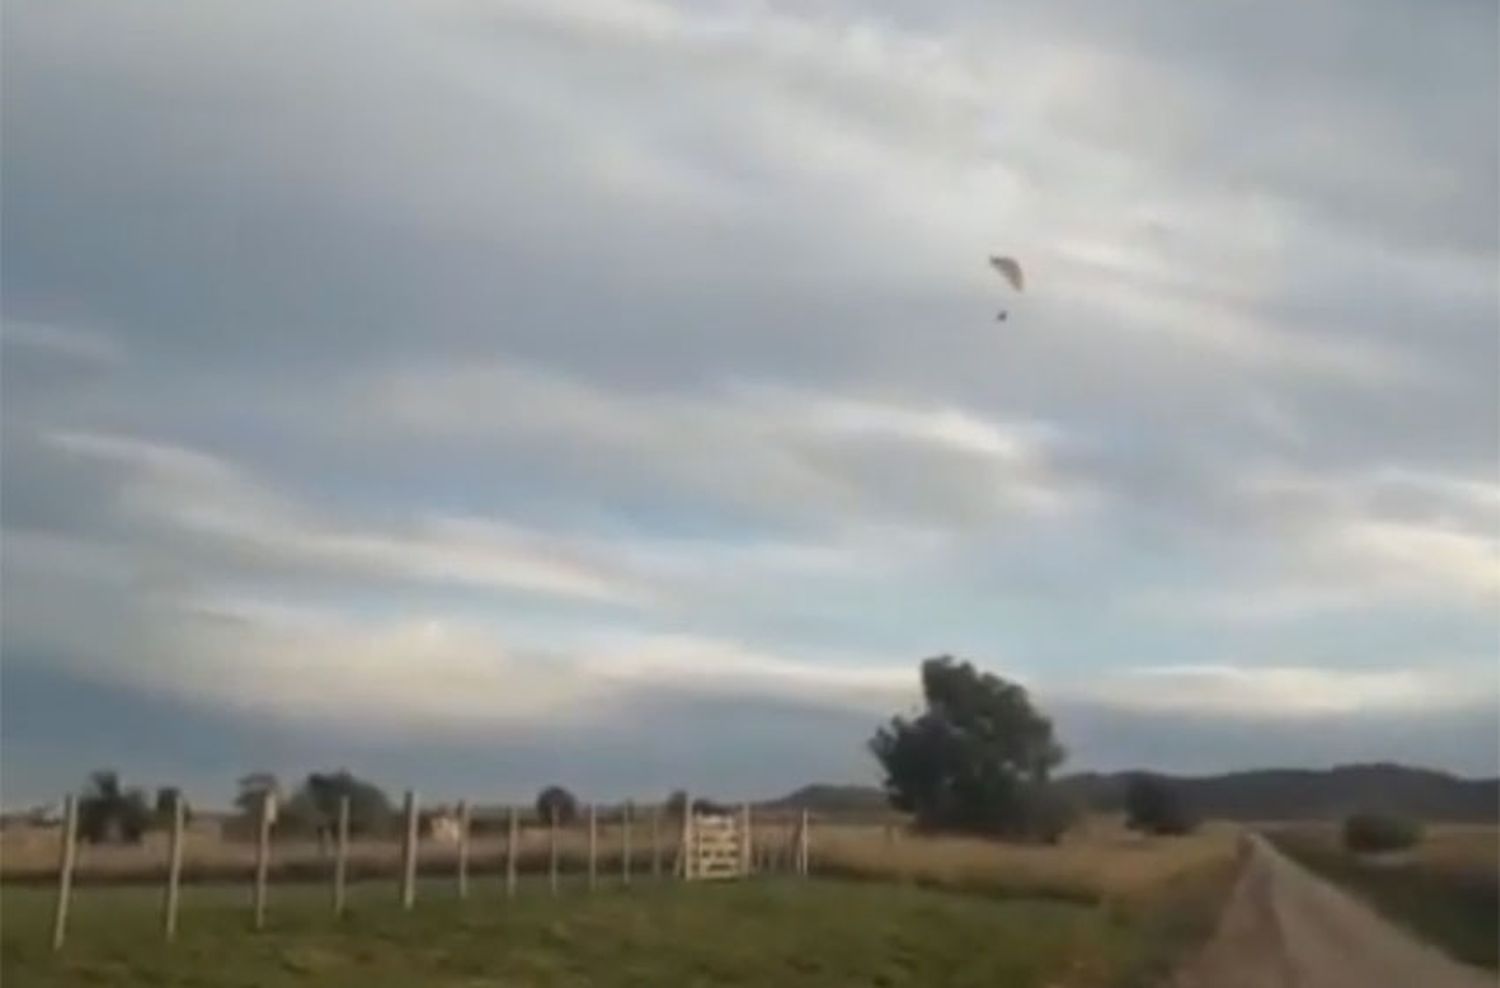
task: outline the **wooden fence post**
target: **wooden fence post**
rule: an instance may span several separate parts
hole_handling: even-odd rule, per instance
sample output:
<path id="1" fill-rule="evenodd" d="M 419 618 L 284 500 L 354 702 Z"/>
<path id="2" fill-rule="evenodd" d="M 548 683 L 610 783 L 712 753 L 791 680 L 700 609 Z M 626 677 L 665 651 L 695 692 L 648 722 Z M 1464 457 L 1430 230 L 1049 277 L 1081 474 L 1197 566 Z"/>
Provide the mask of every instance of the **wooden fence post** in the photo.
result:
<path id="1" fill-rule="evenodd" d="M 516 806 L 510 805 L 508 812 L 508 836 L 506 850 L 506 893 L 508 898 L 513 898 L 516 890 L 517 874 L 518 836 L 518 814 Z"/>
<path id="2" fill-rule="evenodd" d="M 621 875 L 622 885 L 629 885 L 631 877 L 632 856 L 633 852 L 631 836 L 632 810 L 631 802 L 623 803 L 621 822 L 622 831 L 621 838 L 622 861 L 621 868 Z"/>
<path id="3" fill-rule="evenodd" d="M 660 821 L 661 809 L 660 804 L 653 804 L 651 810 L 650 825 L 652 849 L 652 879 L 658 881 L 662 878 L 662 853 L 660 829 Z"/>
<path id="4" fill-rule="evenodd" d="M 798 831 L 798 874 L 802 877 L 807 877 L 809 873 L 809 812 L 804 808 L 801 813 L 800 824 Z"/>
<path id="5" fill-rule="evenodd" d="M 61 844 L 59 856 L 58 889 L 52 935 L 52 946 L 54 950 L 60 949 L 64 943 L 70 903 L 73 873 L 75 864 L 78 817 L 77 798 L 70 794 L 65 797 L 64 808 L 64 822 L 61 835 Z"/>
<path id="6" fill-rule="evenodd" d="M 260 930 L 264 928 L 267 902 L 267 886 L 270 852 L 270 838 L 272 822 L 274 793 L 268 789 L 261 794 L 257 833 L 257 851 L 254 886 L 253 905 L 253 929 Z"/>
<path id="7" fill-rule="evenodd" d="M 407 789 L 404 800 L 404 817 L 405 821 L 402 854 L 402 870 L 400 890 L 400 899 L 403 909 L 411 910 L 415 900 L 415 885 L 418 843 L 418 805 L 416 792 Z"/>
<path id="8" fill-rule="evenodd" d="M 683 802 L 683 817 L 680 852 L 681 866 L 680 870 L 683 880 L 690 880 L 693 876 L 691 848 L 692 836 L 692 800 L 690 796 L 685 795 Z"/>
<path id="9" fill-rule="evenodd" d="M 347 865 L 350 819 L 350 798 L 347 793 L 340 797 L 338 808 L 335 861 L 334 868 L 333 911 L 336 916 L 341 916 L 345 912 Z"/>
<path id="10" fill-rule="evenodd" d="M 558 895 L 558 830 L 557 811 L 555 807 L 549 806 L 548 810 L 549 828 L 549 879 L 551 895 Z"/>
<path id="11" fill-rule="evenodd" d="M 742 876 L 747 877 L 753 873 L 753 848 L 751 830 L 751 805 L 747 802 L 741 806 L 741 864 L 740 864 Z"/>
<path id="12" fill-rule="evenodd" d="M 587 886 L 590 891 L 595 891 L 597 883 L 597 810 L 595 804 L 591 803 L 588 808 L 587 815 L 588 836 L 587 853 Z"/>
<path id="13" fill-rule="evenodd" d="M 168 866 L 167 885 L 164 905 L 163 928 L 165 940 L 169 942 L 175 939 L 178 907 L 182 856 L 183 834 L 185 819 L 185 802 L 180 791 L 174 795 L 172 809 L 171 830 L 168 854 Z"/>
<path id="14" fill-rule="evenodd" d="M 459 805 L 459 828 L 457 858 L 457 894 L 460 899 L 466 898 L 468 891 L 468 865 L 471 813 L 470 806 L 467 801 L 462 801 Z"/>

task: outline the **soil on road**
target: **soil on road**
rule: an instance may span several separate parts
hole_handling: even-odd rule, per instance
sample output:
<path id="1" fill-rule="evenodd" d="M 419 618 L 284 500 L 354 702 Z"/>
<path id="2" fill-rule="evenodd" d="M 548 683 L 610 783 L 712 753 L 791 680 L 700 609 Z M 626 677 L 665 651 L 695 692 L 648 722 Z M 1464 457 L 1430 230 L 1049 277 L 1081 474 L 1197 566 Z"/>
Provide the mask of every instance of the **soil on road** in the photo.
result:
<path id="1" fill-rule="evenodd" d="M 1461 964 L 1374 913 L 1370 908 L 1281 854 L 1261 837 L 1247 835 L 1242 869 L 1214 937 L 1178 977 L 1177 988 L 1496 988 L 1496 975 Z"/>

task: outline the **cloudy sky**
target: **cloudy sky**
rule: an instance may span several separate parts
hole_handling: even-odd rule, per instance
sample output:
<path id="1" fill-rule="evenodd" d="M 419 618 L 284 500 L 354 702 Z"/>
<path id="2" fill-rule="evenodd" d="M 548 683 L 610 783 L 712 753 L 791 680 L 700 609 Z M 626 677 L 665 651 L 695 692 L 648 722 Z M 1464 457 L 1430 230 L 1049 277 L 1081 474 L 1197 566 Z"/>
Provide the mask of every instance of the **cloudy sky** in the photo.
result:
<path id="1" fill-rule="evenodd" d="M 1471 773 L 1495 772 L 1500 678 L 1497 8 L 1487 0 L 950 3 L 461 0 L 134 4 L 8 0 L 3 21 L 3 770 L 7 804 L 48 796 L 101 764 L 222 802 L 240 771 L 343 765 L 438 795 L 522 796 L 555 779 L 597 796 L 657 794 L 680 784 L 735 795 L 875 777 L 861 744 L 881 717 L 914 704 L 918 660 L 949 651 L 1026 683 L 1057 718 L 1075 768 L 1147 765 L 1183 771 L 1396 758 Z M 994 251 L 1022 258 L 1029 291 L 1013 298 L 984 261 Z"/>

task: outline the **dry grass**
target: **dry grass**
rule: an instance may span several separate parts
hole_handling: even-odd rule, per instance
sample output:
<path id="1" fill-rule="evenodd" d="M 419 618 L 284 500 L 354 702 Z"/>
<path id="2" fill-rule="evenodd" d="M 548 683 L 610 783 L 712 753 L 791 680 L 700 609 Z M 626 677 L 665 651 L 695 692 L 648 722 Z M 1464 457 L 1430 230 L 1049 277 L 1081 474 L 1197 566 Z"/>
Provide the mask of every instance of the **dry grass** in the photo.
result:
<path id="1" fill-rule="evenodd" d="M 975 838 L 915 835 L 895 827 L 814 820 L 810 845 L 811 868 L 820 873 L 1013 895 L 1040 895 L 1084 901 L 1118 900 L 1154 888 L 1178 875 L 1232 856 L 1236 828 L 1215 824 L 1184 838 L 1148 838 L 1132 834 L 1110 818 L 1093 818 L 1056 846 L 1017 845 Z M 80 846 L 77 864 L 78 881 L 154 880 L 163 874 L 167 853 L 166 834 L 153 831 L 137 846 Z M 188 834 L 184 849 L 184 876 L 189 880 L 248 876 L 254 868 L 255 847 L 247 842 L 221 839 L 216 832 L 201 828 Z M 46 881 L 56 873 L 59 840 L 57 829 L 30 832 L 13 830 L 0 835 L 0 878 L 16 881 Z M 313 841 L 274 841 L 271 872 L 277 878 L 317 878 L 329 872 L 332 854 Z M 753 829 L 757 869 L 782 872 L 791 866 L 795 827 L 789 819 L 757 820 Z M 351 876 L 395 875 L 400 860 L 399 841 L 388 838 L 352 841 L 349 858 Z M 547 869 L 550 841 L 545 828 L 529 827 L 521 829 L 517 863 L 520 871 L 535 873 Z M 499 872 L 505 865 L 506 837 L 486 834 L 471 841 L 470 868 L 476 874 Z M 587 869 L 587 831 L 576 825 L 558 832 L 560 870 L 575 875 Z M 598 867 L 601 874 L 617 874 L 621 868 L 622 832 L 617 825 L 601 825 L 598 834 Z M 456 846 L 424 839 L 419 850 L 419 867 L 426 874 L 451 873 L 456 866 Z M 651 872 L 653 857 L 649 825 L 632 827 L 632 872 L 643 877 Z M 663 870 L 671 872 L 678 845 L 678 831 L 664 821 L 659 832 Z"/>
<path id="2" fill-rule="evenodd" d="M 1407 860 L 1438 871 L 1461 874 L 1472 873 L 1494 875 L 1500 871 L 1500 828 L 1490 824 L 1430 824 L 1424 827 L 1421 841 L 1408 852 L 1400 852 L 1385 857 Z M 1273 838 L 1281 838 L 1326 850 L 1339 852 L 1343 851 L 1341 824 L 1329 822 L 1264 823 L 1260 828 Z"/>
<path id="3" fill-rule="evenodd" d="M 815 870 L 874 879 L 891 879 L 946 888 L 1019 895 L 1039 895 L 1089 901 L 1121 901 L 1147 895 L 1173 879 L 1230 860 L 1235 853 L 1237 828 L 1212 823 L 1191 836 L 1170 838 L 1144 837 L 1097 823 L 1054 846 L 1012 844 L 974 838 L 892 834 L 881 828 L 828 827 L 816 832 L 812 855 Z"/>

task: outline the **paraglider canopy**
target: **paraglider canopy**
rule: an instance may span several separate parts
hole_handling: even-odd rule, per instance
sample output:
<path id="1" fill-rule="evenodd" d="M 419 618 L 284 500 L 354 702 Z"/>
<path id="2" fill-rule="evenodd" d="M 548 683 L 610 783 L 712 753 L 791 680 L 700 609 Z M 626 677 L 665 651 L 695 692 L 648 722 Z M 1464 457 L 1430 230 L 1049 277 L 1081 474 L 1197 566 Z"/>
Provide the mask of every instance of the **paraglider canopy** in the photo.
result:
<path id="1" fill-rule="evenodd" d="M 1024 274 L 1022 268 L 1014 258 L 1005 256 L 991 256 L 989 259 L 990 263 L 1010 284 L 1018 292 L 1024 291 Z M 1008 316 L 1008 310 L 1001 310 L 997 317 L 997 321 L 1005 321 Z"/>
<path id="2" fill-rule="evenodd" d="M 989 260 L 991 265 L 1006 278 L 1013 288 L 1019 291 L 1024 291 L 1024 274 L 1018 262 L 1013 257 L 991 256 Z"/>

